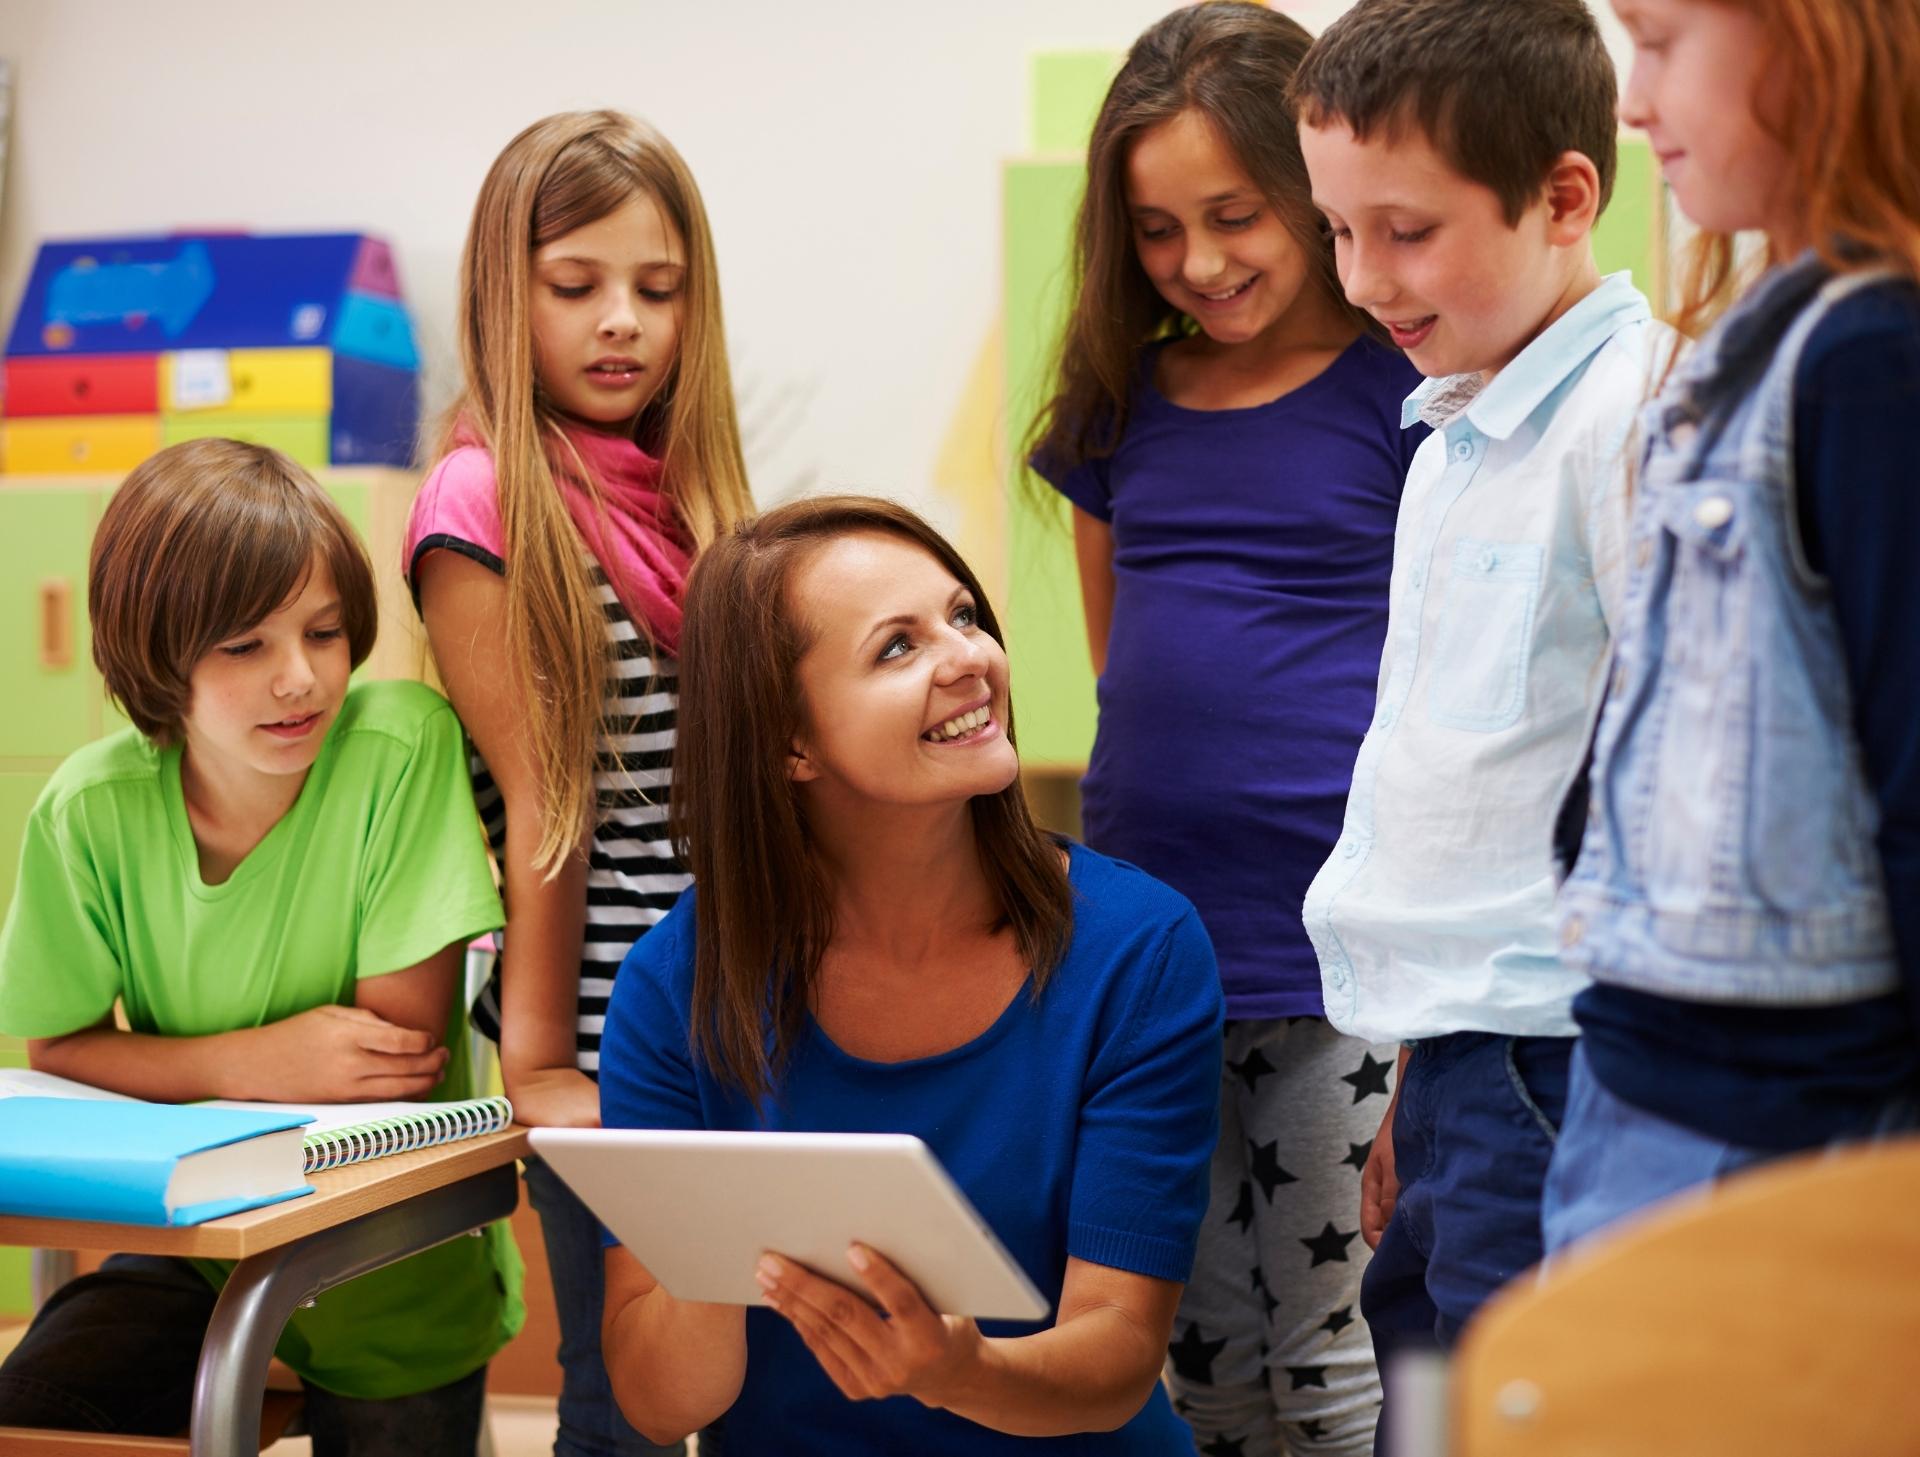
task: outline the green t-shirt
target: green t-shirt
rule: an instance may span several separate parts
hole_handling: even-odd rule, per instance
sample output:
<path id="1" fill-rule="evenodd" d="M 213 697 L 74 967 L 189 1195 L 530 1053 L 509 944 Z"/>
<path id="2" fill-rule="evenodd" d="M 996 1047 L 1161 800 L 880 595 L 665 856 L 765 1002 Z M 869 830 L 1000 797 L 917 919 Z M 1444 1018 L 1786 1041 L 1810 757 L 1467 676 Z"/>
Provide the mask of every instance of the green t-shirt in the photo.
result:
<path id="1" fill-rule="evenodd" d="M 79 749 L 53 775 L 27 822 L 15 895 L 0 938 L 0 1032 L 28 1038 L 60 1036 L 98 1022 L 119 999 L 134 1031 L 187 1037 L 258 1026 L 326 1004 L 353 1005 L 356 979 L 400 970 L 504 922 L 468 782 L 461 728 L 449 704 L 417 682 L 375 682 L 351 688 L 294 805 L 221 885 L 204 885 L 182 793 L 179 748 L 158 749 L 132 729 Z M 342 1395 L 372 1399 L 414 1394 L 460 1379 L 487 1361 L 522 1324 L 521 1265 L 504 1223 L 477 1239 L 456 1239 L 338 1287 L 294 1315 L 277 1353 L 305 1379 Z M 464 1016 L 457 1008 L 447 1035 L 452 1056 L 434 1101 L 472 1096 Z M 230 1266 L 196 1261 L 219 1284 Z"/>

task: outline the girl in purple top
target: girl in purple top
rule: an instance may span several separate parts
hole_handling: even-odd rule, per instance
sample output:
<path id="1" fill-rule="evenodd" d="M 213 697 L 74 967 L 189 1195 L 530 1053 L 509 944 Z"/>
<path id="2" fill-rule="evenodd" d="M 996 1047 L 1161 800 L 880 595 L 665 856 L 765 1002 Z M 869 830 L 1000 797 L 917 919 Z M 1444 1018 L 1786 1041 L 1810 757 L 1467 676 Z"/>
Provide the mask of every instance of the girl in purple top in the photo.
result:
<path id="1" fill-rule="evenodd" d="M 1171 1354 L 1177 1403 L 1201 1439 L 1243 1452 L 1370 1452 L 1379 1402 L 1378 1374 L 1356 1304 L 1367 1249 L 1358 1237 L 1359 1177 L 1389 1089 L 1393 1051 L 1342 1038 L 1324 1020 L 1317 963 L 1298 914 L 1307 885 L 1338 837 L 1354 757 L 1372 709 L 1401 483 L 1423 429 L 1402 430 L 1401 404 L 1420 378 L 1343 300 L 1284 96 L 1311 38 L 1295 22 L 1255 4 L 1223 3 L 1177 10 L 1137 40 L 1095 123 L 1077 239 L 1078 296 L 1063 343 L 1057 391 L 1035 427 L 1034 465 L 1071 503 L 1101 717 L 1083 798 L 1087 843 L 1163 878 L 1195 903 L 1216 947 L 1228 1005 L 1220 1139 L 1195 1273 L 1183 1299 Z"/>

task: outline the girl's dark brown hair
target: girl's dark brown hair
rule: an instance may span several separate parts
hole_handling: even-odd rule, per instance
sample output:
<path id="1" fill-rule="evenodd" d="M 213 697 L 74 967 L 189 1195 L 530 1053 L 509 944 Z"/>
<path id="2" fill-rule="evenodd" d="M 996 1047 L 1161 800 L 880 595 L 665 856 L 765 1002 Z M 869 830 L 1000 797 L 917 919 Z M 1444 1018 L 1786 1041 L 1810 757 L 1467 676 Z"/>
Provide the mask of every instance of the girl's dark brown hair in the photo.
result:
<path id="1" fill-rule="evenodd" d="M 1307 30 L 1284 15 L 1244 0 L 1216 0 L 1176 10 L 1140 35 L 1108 92 L 1091 134 L 1085 192 L 1076 222 L 1072 309 L 1059 352 L 1054 393 L 1029 430 L 1027 455 L 1038 454 L 1059 471 L 1112 453 L 1124 431 L 1135 364 L 1143 344 L 1184 331 L 1187 318 L 1160 295 L 1137 261 L 1124 189 L 1130 150 L 1143 134 L 1191 109 L 1205 116 L 1251 177 L 1312 263 L 1310 281 L 1345 310 L 1356 329 L 1384 339 L 1376 322 L 1345 303 L 1329 236 L 1314 205 L 1288 92 L 1294 73 L 1313 41 Z"/>
<path id="2" fill-rule="evenodd" d="M 972 594 L 982 630 L 1001 641 L 1000 626 L 975 574 L 942 536 L 913 512 L 885 500 L 859 496 L 823 496 L 796 501 L 741 524 L 704 550 L 689 581 L 683 622 L 671 825 L 676 845 L 695 882 L 696 951 L 691 1035 L 694 1052 L 723 1079 L 759 1099 L 773 1088 L 802 1030 L 821 960 L 833 932 L 829 892 L 812 851 L 803 806 L 789 772 L 791 746 L 805 726 L 796 669 L 811 644 L 809 626 L 794 615 L 790 591 L 798 571 L 825 544 L 853 533 L 882 533 L 919 545 Z M 1039 994 L 1065 951 L 1072 931 L 1072 895 L 1058 845 L 1033 822 L 1020 784 L 970 800 L 980 864 Z M 1004 727 L 1014 740 L 1011 706 Z"/>
<path id="3" fill-rule="evenodd" d="M 205 654 L 268 617 L 300 592 L 317 556 L 327 562 L 341 603 L 341 620 L 355 668 L 371 653 L 377 630 L 377 599 L 366 549 L 335 503 L 302 467 L 270 448 L 226 439 L 196 439 L 164 449 L 137 467 L 110 498 L 94 539 L 88 576 L 93 656 L 109 691 L 138 730 L 162 746 L 180 738 L 191 701 L 190 674 Z"/>

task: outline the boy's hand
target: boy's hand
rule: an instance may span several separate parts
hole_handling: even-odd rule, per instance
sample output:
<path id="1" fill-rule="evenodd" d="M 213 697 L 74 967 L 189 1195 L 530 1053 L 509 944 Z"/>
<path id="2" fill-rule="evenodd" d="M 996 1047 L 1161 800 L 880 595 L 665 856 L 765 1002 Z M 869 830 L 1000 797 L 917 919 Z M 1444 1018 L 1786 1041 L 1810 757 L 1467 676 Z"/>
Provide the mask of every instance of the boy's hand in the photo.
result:
<path id="1" fill-rule="evenodd" d="M 249 1035 L 234 1070 L 236 1097 L 292 1102 L 346 1102 L 407 1100 L 426 1094 L 438 1083 L 450 1054 L 430 1032 L 399 1026 L 364 1008 L 326 1005 L 268 1025 Z"/>
<path id="2" fill-rule="evenodd" d="M 506 1078 L 506 1091 L 513 1108 L 515 1121 L 529 1126 L 598 1128 L 601 1124 L 598 1089 L 595 1083 L 577 1068 L 542 1068 Z"/>
<path id="3" fill-rule="evenodd" d="M 1373 1141 L 1361 1175 L 1360 1230 L 1364 1241 L 1370 1249 L 1377 1249 L 1396 1204 L 1399 1185 L 1395 1165 L 1393 1130 L 1399 1093 L 1398 1082 L 1385 1112 L 1380 1128 Z"/>

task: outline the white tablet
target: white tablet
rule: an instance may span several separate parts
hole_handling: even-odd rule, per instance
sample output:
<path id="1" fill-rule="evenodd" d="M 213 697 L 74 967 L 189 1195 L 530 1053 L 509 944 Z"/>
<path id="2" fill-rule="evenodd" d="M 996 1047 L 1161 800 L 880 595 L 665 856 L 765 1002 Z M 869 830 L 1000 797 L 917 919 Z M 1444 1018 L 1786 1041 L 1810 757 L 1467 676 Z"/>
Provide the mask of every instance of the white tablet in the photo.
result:
<path id="1" fill-rule="evenodd" d="M 772 1133 L 536 1128 L 529 1134 L 534 1148 L 675 1298 L 704 1303 L 765 1304 L 753 1272 L 762 1253 L 774 1251 L 857 1290 L 863 1288 L 845 1258 L 849 1245 L 858 1240 L 884 1255 L 915 1283 L 936 1312 L 984 1318 L 1041 1321 L 1051 1308 L 921 1140 L 905 1134 Z"/>

